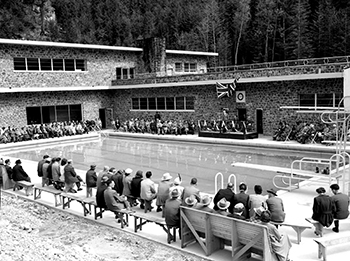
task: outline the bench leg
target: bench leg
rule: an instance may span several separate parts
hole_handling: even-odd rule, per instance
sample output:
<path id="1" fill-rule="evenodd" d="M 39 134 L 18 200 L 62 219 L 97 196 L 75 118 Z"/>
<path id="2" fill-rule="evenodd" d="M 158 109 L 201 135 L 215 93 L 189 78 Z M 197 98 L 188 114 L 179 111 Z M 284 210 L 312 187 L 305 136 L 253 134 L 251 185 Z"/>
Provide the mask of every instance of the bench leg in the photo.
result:
<path id="1" fill-rule="evenodd" d="M 293 227 L 292 228 L 296 231 L 297 235 L 297 244 L 300 244 L 301 240 L 301 236 L 302 232 L 307 228 Z"/>
<path id="2" fill-rule="evenodd" d="M 322 258 L 323 255 L 323 260 L 325 261 L 327 260 L 326 253 L 326 247 L 325 247 L 320 244 L 318 244 L 318 257 L 319 259 Z"/>

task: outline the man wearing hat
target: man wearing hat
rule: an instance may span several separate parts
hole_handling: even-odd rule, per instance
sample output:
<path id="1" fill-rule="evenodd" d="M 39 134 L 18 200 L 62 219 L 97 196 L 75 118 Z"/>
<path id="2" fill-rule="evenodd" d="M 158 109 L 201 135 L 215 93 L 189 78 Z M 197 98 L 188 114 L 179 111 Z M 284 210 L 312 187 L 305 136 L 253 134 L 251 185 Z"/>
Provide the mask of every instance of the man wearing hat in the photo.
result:
<path id="1" fill-rule="evenodd" d="M 97 186 L 97 175 L 95 169 L 96 171 L 96 166 L 97 165 L 93 164 L 89 167 L 91 168 L 86 172 L 86 180 L 85 178 L 86 184 L 86 188 L 87 186 L 86 192 L 86 196 L 88 197 L 92 197 L 92 188 L 96 188 Z"/>
<path id="2" fill-rule="evenodd" d="M 158 212 L 162 211 L 162 207 L 164 207 L 166 201 L 169 197 L 169 190 L 172 185 L 171 178 L 172 180 L 172 176 L 168 173 L 164 173 L 162 177 L 160 183 L 159 181 L 157 200 L 156 198 L 157 212 Z M 164 212 L 163 215 L 164 217 Z"/>
<path id="3" fill-rule="evenodd" d="M 236 218 L 237 219 L 245 220 L 247 219 L 243 216 L 244 208 L 244 207 L 243 203 L 238 203 L 234 206 L 233 210 L 233 214 L 229 214 L 228 217 Z"/>
<path id="4" fill-rule="evenodd" d="M 167 199 L 164 206 L 164 211 L 165 222 L 167 226 L 168 234 L 168 240 L 167 240 L 169 244 L 174 240 L 174 236 L 170 233 L 172 227 L 180 228 L 180 207 L 181 203 L 177 198 L 179 197 L 179 193 L 176 189 L 172 191 L 171 198 Z"/>
<path id="5" fill-rule="evenodd" d="M 123 190 L 122 195 L 126 196 L 127 198 L 132 207 L 134 204 L 134 200 L 131 194 L 131 183 L 133 176 L 132 178 L 132 174 L 131 176 L 133 170 L 130 168 L 126 168 L 125 171 L 123 179 Z"/>
<path id="6" fill-rule="evenodd" d="M 230 212 L 232 213 L 234 197 L 235 197 L 234 188 L 234 184 L 232 183 L 228 183 L 227 186 L 227 188 L 219 190 L 214 197 L 213 201 L 214 205 L 214 209 L 215 211 L 219 210 L 217 203 L 223 198 L 225 198 L 227 201 L 232 202 L 232 206 L 230 206 L 229 211 Z"/>
<path id="7" fill-rule="evenodd" d="M 26 181 L 31 182 L 31 180 L 28 174 L 26 173 L 21 165 L 22 161 L 19 159 L 15 161 L 15 166 L 13 168 L 13 180 L 16 181 Z"/>
<path id="8" fill-rule="evenodd" d="M 205 196 L 201 197 L 200 201 L 196 204 L 194 208 L 199 210 L 202 211 L 212 213 L 215 211 L 211 208 L 209 206 L 212 200 L 212 198 L 207 195 L 203 195 Z"/>
<path id="9" fill-rule="evenodd" d="M 221 215 L 227 216 L 230 213 L 226 210 L 229 208 L 230 204 L 230 202 L 229 202 L 224 198 L 223 198 L 217 203 L 217 207 L 220 209 L 217 211 L 216 212 Z"/>
<path id="10" fill-rule="evenodd" d="M 183 192 L 184 188 L 185 187 L 181 186 L 182 181 L 181 180 L 180 174 L 178 174 L 179 176 L 174 179 L 173 187 L 172 185 L 169 189 L 169 194 L 171 194 L 174 189 L 177 189 L 179 193 L 179 197 L 178 198 L 181 202 L 181 196 Z"/>
<path id="11" fill-rule="evenodd" d="M 339 232 L 339 220 L 348 218 L 349 214 L 349 209 L 348 211 L 349 205 L 349 197 L 346 195 L 341 193 L 339 190 L 340 189 L 338 184 L 332 184 L 330 187 L 334 195 L 331 197 L 334 203 L 334 208 L 333 212 L 334 222 L 335 227 L 332 230 L 337 233 Z"/>
<path id="12" fill-rule="evenodd" d="M 314 223 L 315 229 L 315 234 L 318 236 L 322 237 L 323 235 L 323 228 L 324 226 L 328 227 L 332 225 L 333 219 L 334 204 L 333 200 L 329 196 L 325 194 L 326 190 L 322 187 L 320 187 L 316 189 L 317 194 L 319 195 L 314 198 L 313 208 L 313 212 L 312 219 L 317 221 L 320 223 Z"/>
<path id="13" fill-rule="evenodd" d="M 197 200 L 195 196 L 194 195 L 190 195 L 192 196 L 186 198 L 185 201 L 186 205 L 189 207 L 195 207 L 197 203 Z"/>
<path id="14" fill-rule="evenodd" d="M 267 190 L 269 198 L 266 201 L 267 207 L 271 214 L 271 221 L 278 223 L 280 223 L 284 222 L 285 218 L 285 214 L 284 209 L 283 202 L 281 198 L 277 197 L 277 192 L 274 188 L 270 188 L 272 189 Z"/>

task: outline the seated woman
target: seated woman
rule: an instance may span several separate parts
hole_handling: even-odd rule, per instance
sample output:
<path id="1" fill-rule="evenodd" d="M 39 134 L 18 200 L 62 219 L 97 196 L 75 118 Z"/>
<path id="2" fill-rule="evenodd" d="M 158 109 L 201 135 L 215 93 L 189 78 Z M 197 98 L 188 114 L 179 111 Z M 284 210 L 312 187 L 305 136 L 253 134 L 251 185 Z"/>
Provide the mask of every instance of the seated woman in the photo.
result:
<path id="1" fill-rule="evenodd" d="M 268 210 L 261 212 L 260 219 L 260 224 L 267 226 L 268 230 L 269 236 L 273 250 L 276 255 L 276 261 L 289 261 L 288 254 L 289 256 L 289 251 L 292 245 L 290 240 L 288 236 L 286 235 L 281 235 L 275 226 L 270 223 L 271 219 L 271 214 Z"/>

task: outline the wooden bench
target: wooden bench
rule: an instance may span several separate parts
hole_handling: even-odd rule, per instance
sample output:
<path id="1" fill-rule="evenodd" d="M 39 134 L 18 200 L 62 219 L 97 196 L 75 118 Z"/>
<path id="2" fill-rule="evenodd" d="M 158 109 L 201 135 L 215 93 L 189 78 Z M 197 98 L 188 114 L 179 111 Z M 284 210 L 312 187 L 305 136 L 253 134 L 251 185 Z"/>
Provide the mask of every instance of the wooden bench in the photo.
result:
<path id="1" fill-rule="evenodd" d="M 287 226 L 292 227 L 297 234 L 297 244 L 300 244 L 301 240 L 301 235 L 303 231 L 307 229 L 311 229 L 312 227 L 312 226 L 304 224 L 298 224 L 290 223 L 286 222 L 280 223 L 271 222 L 271 224 L 283 226 Z"/>
<path id="2" fill-rule="evenodd" d="M 34 184 L 30 182 L 26 181 L 16 181 L 13 188 L 13 191 L 19 190 L 21 186 L 22 187 L 23 187 L 25 191 L 26 196 L 33 195 L 33 190 Z"/>
<path id="3" fill-rule="evenodd" d="M 272 249 L 270 241 L 267 227 L 262 225 L 236 219 L 217 214 L 205 212 L 198 210 L 185 207 L 180 207 L 181 225 L 181 247 L 183 248 L 192 243 L 197 241 L 207 256 L 218 250 L 223 249 L 226 244 L 232 247 L 232 259 L 237 260 L 252 253 L 262 256 L 262 260 L 267 261 L 278 260 Z M 200 237 L 204 235 L 204 239 Z"/>
<path id="4" fill-rule="evenodd" d="M 54 195 L 55 201 L 55 207 L 61 205 L 60 199 L 59 196 L 62 192 L 61 191 L 54 188 L 55 187 L 49 186 L 41 187 L 41 185 L 38 185 L 34 186 L 34 200 L 40 199 L 41 198 L 41 194 L 43 191 Z"/>
<path id="5" fill-rule="evenodd" d="M 162 228 L 167 234 L 167 241 L 170 245 L 171 241 L 176 242 L 176 227 L 168 228 L 168 227 L 165 222 L 165 218 L 155 216 L 150 213 L 136 212 L 135 212 L 131 214 L 134 218 L 134 231 L 136 234 L 138 230 L 142 231 L 142 226 L 148 223 L 154 223 L 162 227 Z M 173 230 L 173 233 L 171 233 L 171 230 Z"/>
<path id="6" fill-rule="evenodd" d="M 350 242 L 350 232 L 343 232 L 345 233 L 334 234 L 336 235 L 329 236 L 322 238 L 314 239 L 314 240 L 318 245 L 318 258 L 322 258 L 323 256 L 323 260 L 326 261 L 327 259 L 327 247 L 343 244 L 348 243 Z"/>

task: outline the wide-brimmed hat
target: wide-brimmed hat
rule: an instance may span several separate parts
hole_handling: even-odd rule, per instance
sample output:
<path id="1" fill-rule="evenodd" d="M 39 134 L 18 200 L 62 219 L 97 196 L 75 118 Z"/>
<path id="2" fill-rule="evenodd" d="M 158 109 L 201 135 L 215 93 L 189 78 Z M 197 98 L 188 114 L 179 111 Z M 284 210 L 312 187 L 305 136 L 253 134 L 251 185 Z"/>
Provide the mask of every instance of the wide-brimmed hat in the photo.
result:
<path id="1" fill-rule="evenodd" d="M 172 177 L 169 173 L 164 173 L 161 179 L 163 181 L 169 180 L 173 178 Z"/>
<path id="2" fill-rule="evenodd" d="M 277 192 L 274 188 L 270 188 L 272 189 L 267 190 L 267 192 L 272 194 L 276 196 L 277 196 Z"/>
<path id="3" fill-rule="evenodd" d="M 174 184 L 176 185 L 180 185 L 182 182 L 179 177 L 178 177 L 174 179 Z"/>
<path id="4" fill-rule="evenodd" d="M 186 205 L 190 206 L 194 206 L 197 202 L 197 200 L 194 195 L 190 195 L 192 196 L 187 197 L 185 200 Z"/>
<path id="5" fill-rule="evenodd" d="M 133 170 L 131 168 L 127 168 L 126 170 L 125 168 L 125 173 L 126 175 L 130 175 L 131 174 Z"/>
<path id="6" fill-rule="evenodd" d="M 222 210 L 226 210 L 230 205 L 230 202 L 227 201 L 226 198 L 222 198 L 217 204 L 217 207 Z"/>
<path id="7" fill-rule="evenodd" d="M 234 207 L 234 211 L 239 212 L 240 212 L 244 211 L 244 207 L 245 208 L 243 204 L 244 203 L 237 203 Z"/>
<path id="8" fill-rule="evenodd" d="M 211 203 L 212 199 L 212 198 L 207 195 L 205 195 L 201 198 L 200 203 L 201 204 L 204 206 L 207 206 Z"/>
<path id="9" fill-rule="evenodd" d="M 173 189 L 175 190 L 172 190 L 171 194 L 171 198 L 178 198 L 180 194 L 178 190 L 177 189 Z"/>
<path id="10" fill-rule="evenodd" d="M 254 213 L 255 211 L 256 215 L 261 216 L 262 212 L 265 211 L 265 208 L 261 206 L 257 208 L 254 208 Z"/>

